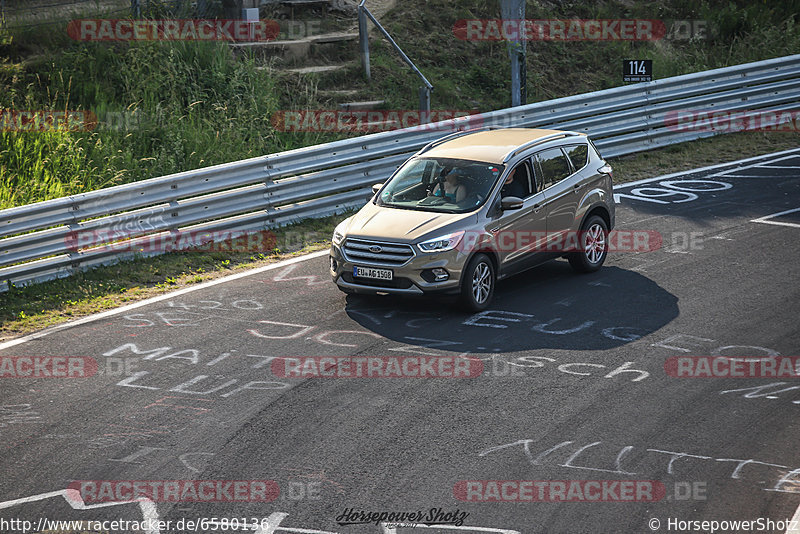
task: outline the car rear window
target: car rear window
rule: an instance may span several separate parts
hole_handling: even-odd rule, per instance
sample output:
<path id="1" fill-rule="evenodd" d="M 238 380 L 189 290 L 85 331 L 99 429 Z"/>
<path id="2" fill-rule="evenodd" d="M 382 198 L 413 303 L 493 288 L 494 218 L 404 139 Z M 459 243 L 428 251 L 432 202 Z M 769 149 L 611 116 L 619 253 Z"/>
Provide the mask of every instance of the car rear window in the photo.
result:
<path id="1" fill-rule="evenodd" d="M 588 162 L 588 146 L 584 144 L 567 146 L 564 149 L 572 163 L 575 170 L 579 170 L 585 166 Z"/>
<path id="2" fill-rule="evenodd" d="M 542 173 L 543 182 L 545 188 L 559 182 L 571 174 L 571 170 L 568 161 L 566 157 L 559 147 L 541 151 L 536 155 L 539 162 Z"/>

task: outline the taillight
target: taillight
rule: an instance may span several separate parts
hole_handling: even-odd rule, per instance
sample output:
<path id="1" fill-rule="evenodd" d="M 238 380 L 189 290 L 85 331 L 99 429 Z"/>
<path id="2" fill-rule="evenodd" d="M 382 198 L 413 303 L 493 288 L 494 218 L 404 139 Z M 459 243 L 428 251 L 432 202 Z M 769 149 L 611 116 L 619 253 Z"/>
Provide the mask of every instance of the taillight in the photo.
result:
<path id="1" fill-rule="evenodd" d="M 597 169 L 597 172 L 609 175 L 609 176 L 613 181 L 613 171 L 612 167 L 608 164 L 607 163 Z"/>

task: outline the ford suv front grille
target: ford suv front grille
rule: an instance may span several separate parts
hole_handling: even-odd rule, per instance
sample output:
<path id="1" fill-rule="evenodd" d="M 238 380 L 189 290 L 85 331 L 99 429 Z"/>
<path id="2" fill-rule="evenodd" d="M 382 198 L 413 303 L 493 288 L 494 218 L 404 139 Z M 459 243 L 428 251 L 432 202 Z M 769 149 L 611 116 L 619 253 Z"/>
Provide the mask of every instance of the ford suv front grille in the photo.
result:
<path id="1" fill-rule="evenodd" d="M 399 266 L 404 264 L 414 257 L 415 253 L 411 245 L 381 242 L 351 238 L 347 238 L 343 247 L 343 253 L 348 261 L 353 262 L 394 266 Z"/>

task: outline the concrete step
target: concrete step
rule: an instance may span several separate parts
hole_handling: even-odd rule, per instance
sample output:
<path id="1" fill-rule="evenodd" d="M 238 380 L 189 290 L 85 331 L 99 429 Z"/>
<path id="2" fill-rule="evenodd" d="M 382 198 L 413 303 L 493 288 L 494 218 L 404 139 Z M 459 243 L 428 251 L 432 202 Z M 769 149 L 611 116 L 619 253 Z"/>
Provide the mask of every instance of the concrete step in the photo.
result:
<path id="1" fill-rule="evenodd" d="M 291 61 L 297 61 L 318 54 L 342 53 L 348 51 L 357 52 L 352 43 L 358 42 L 358 33 L 344 32 L 334 32 L 315 36 L 306 37 L 301 39 L 254 42 L 237 42 L 230 45 L 234 51 L 251 51 L 261 56 L 278 57 Z"/>
<path id="2" fill-rule="evenodd" d="M 308 37 L 309 40 L 316 44 L 323 44 L 358 41 L 360 35 L 356 32 L 331 32 L 331 33 Z"/>
<path id="3" fill-rule="evenodd" d="M 284 72 L 288 72 L 302 75 L 306 74 L 325 73 L 337 71 L 346 68 L 346 65 L 339 64 L 337 65 L 327 65 L 313 66 L 294 68 L 285 69 Z"/>
<path id="4" fill-rule="evenodd" d="M 370 101 L 350 102 L 339 104 L 339 109 L 345 111 L 363 111 L 372 110 L 381 106 L 385 104 L 385 100 L 374 100 Z"/>
<path id="5" fill-rule="evenodd" d="M 335 90 L 321 90 L 317 93 L 321 96 L 331 98 L 349 98 L 354 96 L 360 92 L 359 90 L 355 89 L 339 89 Z"/>

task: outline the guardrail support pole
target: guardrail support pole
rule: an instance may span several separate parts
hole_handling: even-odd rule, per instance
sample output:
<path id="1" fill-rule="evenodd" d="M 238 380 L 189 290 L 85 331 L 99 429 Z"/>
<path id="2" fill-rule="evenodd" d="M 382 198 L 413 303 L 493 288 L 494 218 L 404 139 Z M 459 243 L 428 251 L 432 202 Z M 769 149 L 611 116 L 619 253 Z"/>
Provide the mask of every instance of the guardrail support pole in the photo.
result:
<path id="1" fill-rule="evenodd" d="M 365 79 L 369 81 L 371 79 L 369 55 L 369 48 L 367 22 L 367 16 L 366 14 L 363 0 L 358 7 L 358 17 L 359 37 L 360 53 L 365 75 Z"/>
<path id="2" fill-rule="evenodd" d="M 421 86 L 419 90 L 420 108 L 420 123 L 425 124 L 430 122 L 430 105 L 431 89 L 426 86 Z"/>

